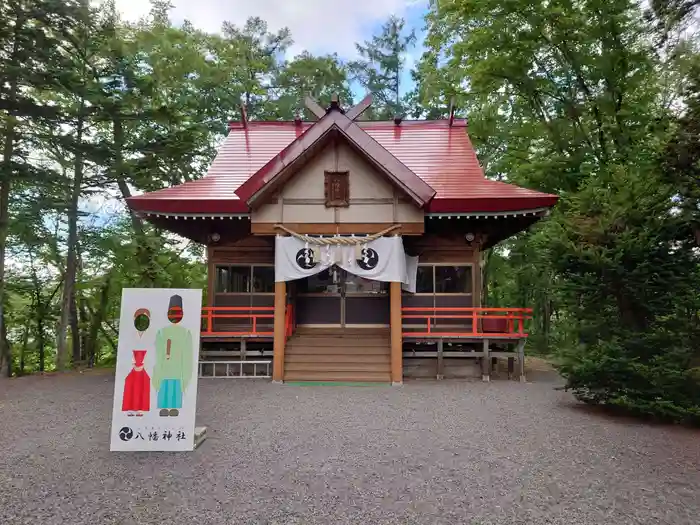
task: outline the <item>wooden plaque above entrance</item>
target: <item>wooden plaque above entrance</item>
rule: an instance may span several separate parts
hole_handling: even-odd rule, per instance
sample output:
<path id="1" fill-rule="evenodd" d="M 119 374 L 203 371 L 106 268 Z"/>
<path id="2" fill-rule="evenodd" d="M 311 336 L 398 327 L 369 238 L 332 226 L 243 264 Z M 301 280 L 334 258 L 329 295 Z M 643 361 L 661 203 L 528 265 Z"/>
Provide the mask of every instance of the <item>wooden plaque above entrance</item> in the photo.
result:
<path id="1" fill-rule="evenodd" d="M 324 181 L 325 207 L 349 207 L 350 202 L 349 185 L 349 171 L 324 171 Z"/>

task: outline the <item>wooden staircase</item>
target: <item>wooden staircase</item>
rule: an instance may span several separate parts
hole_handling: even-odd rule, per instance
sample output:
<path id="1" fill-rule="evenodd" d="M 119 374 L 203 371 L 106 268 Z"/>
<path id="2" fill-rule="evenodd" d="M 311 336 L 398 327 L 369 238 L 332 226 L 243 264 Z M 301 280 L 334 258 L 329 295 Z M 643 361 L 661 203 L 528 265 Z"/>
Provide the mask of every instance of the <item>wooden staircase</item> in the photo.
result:
<path id="1" fill-rule="evenodd" d="M 358 329 L 322 328 L 318 329 L 300 328 L 287 342 L 285 352 L 285 381 L 366 382 L 391 382 L 390 334 L 388 329 Z"/>

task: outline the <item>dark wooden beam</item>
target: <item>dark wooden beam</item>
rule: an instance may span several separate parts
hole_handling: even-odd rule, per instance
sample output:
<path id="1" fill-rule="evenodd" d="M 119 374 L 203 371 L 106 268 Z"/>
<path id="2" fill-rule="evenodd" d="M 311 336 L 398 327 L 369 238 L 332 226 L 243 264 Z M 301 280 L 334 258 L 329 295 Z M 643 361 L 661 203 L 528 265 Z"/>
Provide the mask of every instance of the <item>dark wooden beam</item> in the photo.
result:
<path id="1" fill-rule="evenodd" d="M 241 121 L 243 128 L 247 128 L 247 124 L 248 120 L 247 115 L 247 110 L 245 104 L 241 104 L 240 108 L 241 114 Z"/>
<path id="2" fill-rule="evenodd" d="M 342 110 L 340 106 L 340 101 L 339 96 L 337 93 L 333 93 L 331 96 L 330 109 L 335 110 L 341 111 L 342 113 Z"/>
<path id="3" fill-rule="evenodd" d="M 326 235 L 349 234 L 368 234 L 377 233 L 386 229 L 394 225 L 393 223 L 282 223 L 285 227 L 295 232 L 302 234 L 317 234 Z M 399 227 L 390 234 L 413 235 L 422 235 L 424 232 L 424 223 L 402 223 Z M 276 223 L 251 223 L 251 233 L 254 235 L 274 235 L 280 233 L 280 229 L 276 227 Z"/>
<path id="4" fill-rule="evenodd" d="M 346 116 L 351 120 L 356 120 L 366 110 L 371 106 L 373 99 L 371 94 L 367 94 L 358 104 L 346 111 Z"/>
<path id="5" fill-rule="evenodd" d="M 322 107 L 309 95 L 305 97 L 304 103 L 307 109 L 315 116 L 320 119 L 326 114 L 326 110 Z"/>

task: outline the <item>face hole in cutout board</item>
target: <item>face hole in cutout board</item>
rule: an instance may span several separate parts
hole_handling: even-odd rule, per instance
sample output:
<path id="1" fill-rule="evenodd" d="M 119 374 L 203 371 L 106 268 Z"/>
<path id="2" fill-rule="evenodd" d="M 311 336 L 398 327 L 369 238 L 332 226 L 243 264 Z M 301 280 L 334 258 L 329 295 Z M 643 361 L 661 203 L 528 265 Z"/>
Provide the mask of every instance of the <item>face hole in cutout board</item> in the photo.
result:
<path id="1" fill-rule="evenodd" d="M 170 299 L 168 309 L 168 318 L 171 323 L 176 324 L 180 322 L 184 316 L 183 303 L 182 297 L 178 295 L 173 295 Z"/>
<path id="2" fill-rule="evenodd" d="M 134 325 L 140 336 L 149 328 L 150 324 L 150 311 L 144 308 L 140 308 L 134 312 Z"/>

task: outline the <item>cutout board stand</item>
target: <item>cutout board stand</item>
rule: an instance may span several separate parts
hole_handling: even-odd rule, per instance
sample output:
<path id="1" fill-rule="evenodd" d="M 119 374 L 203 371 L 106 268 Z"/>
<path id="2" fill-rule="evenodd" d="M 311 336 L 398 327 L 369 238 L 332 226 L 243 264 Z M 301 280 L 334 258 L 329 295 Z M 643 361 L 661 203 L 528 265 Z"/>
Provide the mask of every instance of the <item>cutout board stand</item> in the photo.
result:
<path id="1" fill-rule="evenodd" d="M 201 318 L 202 290 L 192 289 L 124 289 L 122 295 L 110 445 L 110 451 L 192 451 L 204 438 L 207 431 L 203 428 L 195 429 L 195 421 Z"/>

